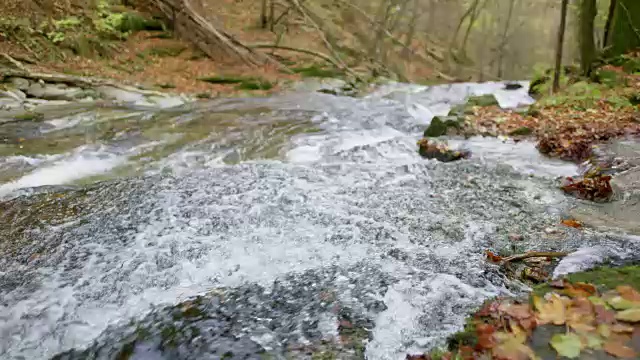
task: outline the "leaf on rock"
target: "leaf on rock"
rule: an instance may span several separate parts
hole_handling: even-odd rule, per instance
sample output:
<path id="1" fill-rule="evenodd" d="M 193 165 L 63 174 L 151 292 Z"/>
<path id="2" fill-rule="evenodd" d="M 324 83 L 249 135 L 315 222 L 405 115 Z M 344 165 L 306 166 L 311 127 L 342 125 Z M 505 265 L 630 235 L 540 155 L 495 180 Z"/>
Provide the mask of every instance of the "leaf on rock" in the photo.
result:
<path id="1" fill-rule="evenodd" d="M 581 334 L 581 339 L 584 346 L 584 347 L 589 348 L 594 350 L 598 350 L 602 349 L 604 342 L 604 340 L 597 335 L 589 333 L 584 333 L 586 334 Z"/>
<path id="2" fill-rule="evenodd" d="M 503 258 L 500 256 L 499 256 L 488 250 L 486 250 L 485 253 L 487 255 L 487 259 L 491 262 L 496 263 L 498 263 L 502 262 Z"/>
<path id="3" fill-rule="evenodd" d="M 571 333 L 569 334 L 557 334 L 552 337 L 550 344 L 556 351 L 559 355 L 564 357 L 571 358 L 578 358 L 580 354 L 582 347 L 582 343 L 578 335 Z"/>
<path id="4" fill-rule="evenodd" d="M 483 324 L 485 323 L 476 325 L 476 331 L 478 339 L 476 346 L 478 350 L 491 349 L 496 345 L 496 341 L 494 337 L 495 327 L 490 324 Z"/>
<path id="5" fill-rule="evenodd" d="M 608 338 L 611 334 L 611 327 L 608 325 L 604 324 L 600 324 L 597 328 L 597 333 L 604 338 Z"/>
<path id="6" fill-rule="evenodd" d="M 596 305 L 595 304 L 594 309 L 596 316 L 596 322 L 599 324 L 611 324 L 615 323 L 616 313 L 613 311 L 605 308 L 605 306 L 601 305 Z"/>
<path id="7" fill-rule="evenodd" d="M 640 308 L 640 302 L 627 300 L 621 296 L 616 296 L 606 301 L 612 307 L 617 310 L 624 310 L 634 308 Z"/>
<path id="8" fill-rule="evenodd" d="M 565 306 L 563 301 L 558 295 L 554 293 L 549 300 L 550 301 L 545 302 L 538 297 L 534 297 L 534 306 L 538 309 L 537 317 L 538 323 L 543 324 L 552 323 L 555 325 L 563 325 L 566 321 L 566 313 Z"/>
<path id="9" fill-rule="evenodd" d="M 617 323 L 617 324 L 612 325 L 610 328 L 612 332 L 617 333 L 632 333 L 635 327 L 624 324 Z"/>
<path id="10" fill-rule="evenodd" d="M 619 320 L 627 322 L 631 322 L 633 323 L 640 322 L 640 308 L 633 308 L 631 309 L 623 310 L 616 315 L 616 319 Z"/>
<path id="11" fill-rule="evenodd" d="M 604 346 L 604 350 L 609 354 L 619 358 L 628 359 L 633 359 L 637 357 L 636 352 L 631 348 L 626 346 L 622 343 L 613 341 L 608 341 Z"/>
<path id="12" fill-rule="evenodd" d="M 626 285 L 623 285 L 616 287 L 616 289 L 622 298 L 633 302 L 640 302 L 640 293 L 633 288 L 633 287 Z"/>
<path id="13" fill-rule="evenodd" d="M 493 348 L 492 352 L 494 359 L 503 360 L 527 360 L 535 358 L 535 353 L 529 347 L 524 344 L 521 337 L 515 337 L 508 334 L 505 334 L 507 337 L 506 341 Z"/>
<path id="14" fill-rule="evenodd" d="M 504 306 L 500 309 L 512 318 L 517 320 L 529 318 L 533 316 L 530 306 L 527 304 L 510 304 L 512 305 Z"/>
<path id="15" fill-rule="evenodd" d="M 562 224 L 568 227 L 577 228 L 581 228 L 582 226 L 583 225 L 579 222 L 575 220 L 571 219 L 566 219 L 561 221 Z"/>

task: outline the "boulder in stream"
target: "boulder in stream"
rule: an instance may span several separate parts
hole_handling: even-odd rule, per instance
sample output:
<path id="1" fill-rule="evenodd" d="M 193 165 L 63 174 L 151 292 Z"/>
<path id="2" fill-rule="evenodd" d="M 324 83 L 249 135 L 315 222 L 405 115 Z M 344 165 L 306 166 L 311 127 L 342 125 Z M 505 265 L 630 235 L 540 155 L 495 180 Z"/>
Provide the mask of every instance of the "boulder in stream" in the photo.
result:
<path id="1" fill-rule="evenodd" d="M 428 128 L 425 130 L 424 135 L 426 137 L 437 137 L 449 134 L 457 134 L 464 126 L 465 120 L 463 117 L 455 116 L 435 116 L 432 120 Z"/>
<path id="2" fill-rule="evenodd" d="M 423 138 L 418 142 L 419 150 L 419 154 L 423 157 L 430 159 L 435 159 L 442 162 L 449 162 L 468 158 L 471 156 L 471 152 L 467 150 L 459 150 L 451 149 L 446 143 L 434 141 L 433 139 Z"/>

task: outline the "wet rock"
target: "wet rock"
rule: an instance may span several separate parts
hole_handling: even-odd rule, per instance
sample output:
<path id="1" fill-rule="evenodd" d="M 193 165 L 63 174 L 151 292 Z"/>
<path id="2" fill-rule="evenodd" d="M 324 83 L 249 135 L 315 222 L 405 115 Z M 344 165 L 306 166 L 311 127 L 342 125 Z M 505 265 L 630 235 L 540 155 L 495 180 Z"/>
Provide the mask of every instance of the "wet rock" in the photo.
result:
<path id="1" fill-rule="evenodd" d="M 466 150 L 458 150 L 450 149 L 446 143 L 438 142 L 427 138 L 423 138 L 418 142 L 419 150 L 419 154 L 423 157 L 430 159 L 435 159 L 444 162 L 449 162 L 469 158 L 471 155 L 470 151 Z"/>
<path id="2" fill-rule="evenodd" d="M 9 79 L 9 83 L 10 83 L 17 89 L 23 91 L 25 91 L 30 87 L 31 83 L 29 80 L 22 78 L 17 77 L 13 77 Z"/>
<path id="3" fill-rule="evenodd" d="M 34 83 L 26 90 L 27 94 L 33 97 L 46 100 L 58 100 L 73 101 L 77 99 L 82 98 L 84 93 L 82 89 L 77 87 L 70 87 L 60 84 L 50 84 Z"/>
<path id="4" fill-rule="evenodd" d="M 26 94 L 20 90 L 16 89 L 14 90 L 0 91 L 0 97 L 4 98 L 8 98 L 12 99 L 17 102 L 23 102 L 26 98 Z"/>
<path id="5" fill-rule="evenodd" d="M 112 86 L 100 86 L 95 89 L 100 95 L 102 97 L 109 100 L 126 103 L 131 103 L 142 102 L 145 100 L 145 96 L 143 94 L 130 91 L 123 90 Z"/>
<path id="6" fill-rule="evenodd" d="M 464 124 L 464 118 L 451 116 L 444 117 L 440 116 L 435 116 L 432 120 L 429 126 L 425 131 L 424 134 L 425 137 L 437 137 L 445 135 L 452 133 L 456 133 L 463 128 Z"/>
<path id="7" fill-rule="evenodd" d="M 500 104 L 499 103 L 493 94 L 489 94 L 487 95 L 473 96 L 468 98 L 466 104 L 469 106 L 477 106 L 482 107 L 493 106 L 497 106 Z"/>
<path id="8" fill-rule="evenodd" d="M 507 90 L 517 90 L 522 88 L 523 87 L 521 84 L 517 83 L 506 83 L 504 89 Z"/>

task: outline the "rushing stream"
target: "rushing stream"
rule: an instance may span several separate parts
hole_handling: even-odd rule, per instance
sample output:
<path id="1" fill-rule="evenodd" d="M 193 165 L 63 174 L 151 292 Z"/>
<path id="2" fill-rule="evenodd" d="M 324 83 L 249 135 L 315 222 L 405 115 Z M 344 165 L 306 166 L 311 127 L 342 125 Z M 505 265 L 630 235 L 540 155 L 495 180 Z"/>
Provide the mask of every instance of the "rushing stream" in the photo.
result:
<path id="1" fill-rule="evenodd" d="M 484 261 L 484 250 L 505 248 L 510 233 L 524 235 L 518 249 L 568 250 L 597 245 L 638 253 L 638 242 L 630 237 L 557 227 L 572 201 L 558 191 L 555 177 L 576 174 L 576 166 L 540 156 L 532 143 L 483 138 L 450 141 L 473 151 L 473 158 L 449 164 L 423 159 L 416 152 L 416 142 L 433 113 L 441 114 L 470 94 L 495 93 L 505 107 L 529 102 L 525 89 L 506 92 L 501 84 L 459 84 L 427 88 L 406 85 L 384 88 L 362 99 L 303 92 L 266 98 L 217 100 L 187 109 L 159 112 L 105 109 L 75 112 L 63 118 L 37 123 L 1 125 L 0 132 L 14 144 L 0 148 L 0 288 L 0 359 L 41 359 L 76 348 L 62 357 L 84 358 L 83 349 L 108 359 L 124 352 L 138 359 L 175 358 L 298 358 L 326 350 L 332 342 L 338 358 L 403 359 L 405 354 L 442 344 L 447 335 L 461 328 L 466 312 L 492 296 L 516 293 L 522 289 Z M 154 325 L 164 341 L 170 338 L 173 348 L 154 342 Z M 177 308 L 195 319 L 187 330 Z M 175 305 L 200 294 L 207 294 L 171 310 L 167 305 Z M 133 317 L 144 325 L 128 325 Z M 198 307 L 196 315 L 183 309 Z"/>

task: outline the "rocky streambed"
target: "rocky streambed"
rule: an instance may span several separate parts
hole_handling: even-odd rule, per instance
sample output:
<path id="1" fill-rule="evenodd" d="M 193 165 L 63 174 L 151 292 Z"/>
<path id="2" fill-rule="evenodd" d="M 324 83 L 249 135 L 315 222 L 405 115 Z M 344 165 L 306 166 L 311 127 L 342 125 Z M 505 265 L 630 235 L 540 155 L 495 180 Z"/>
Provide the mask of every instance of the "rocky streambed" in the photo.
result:
<path id="1" fill-rule="evenodd" d="M 451 107 L 474 95 L 494 94 L 503 107 L 530 102 L 525 90 L 505 90 L 501 83 L 422 87 L 403 84 L 389 85 L 361 98 L 298 91 L 266 98 L 212 100 L 185 107 L 98 108 L 94 106 L 37 121 L 5 122 L 0 127 L 5 141 L 0 150 L 2 216 L 0 220 L 0 358 L 185 358 L 345 358 L 394 359 L 444 343 L 447 336 L 462 327 L 466 313 L 490 297 L 520 293 L 527 287 L 505 277 L 498 267 L 485 261 L 484 249 L 583 251 L 606 249 L 603 257 L 621 261 L 637 260 L 640 242 L 622 227 L 575 229 L 559 224 L 581 201 L 564 195 L 558 188 L 557 177 L 578 173 L 576 165 L 540 156 L 533 143 L 478 137 L 449 139 L 449 145 L 471 150 L 471 158 L 449 163 L 423 159 L 415 144 L 434 115 L 447 115 Z M 566 269 L 592 261 L 573 257 Z"/>

